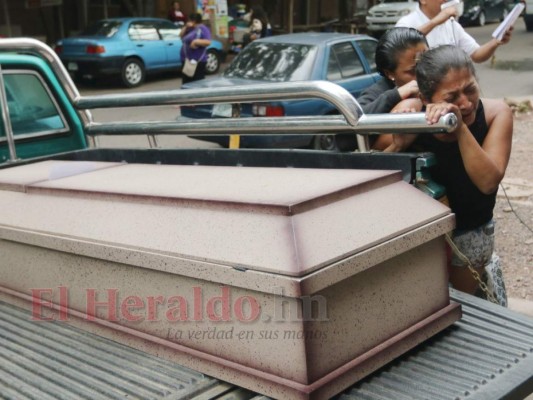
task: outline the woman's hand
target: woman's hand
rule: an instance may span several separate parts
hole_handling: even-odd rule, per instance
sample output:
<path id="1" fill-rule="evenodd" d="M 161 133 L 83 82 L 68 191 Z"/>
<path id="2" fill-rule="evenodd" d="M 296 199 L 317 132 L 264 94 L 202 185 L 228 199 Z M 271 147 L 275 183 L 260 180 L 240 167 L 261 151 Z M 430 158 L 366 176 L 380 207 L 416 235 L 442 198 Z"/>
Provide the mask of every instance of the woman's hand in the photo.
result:
<path id="1" fill-rule="evenodd" d="M 418 84 L 417 84 L 416 80 L 413 80 L 405 84 L 400 87 L 398 87 L 398 91 L 402 100 L 404 100 L 408 98 L 413 98 L 418 96 L 419 92 Z"/>
<path id="2" fill-rule="evenodd" d="M 463 129 L 467 129 L 463 122 L 461 113 L 459 109 L 456 105 L 449 103 L 443 102 L 441 103 L 434 103 L 426 105 L 426 119 L 429 125 L 435 124 L 439 121 L 441 117 L 449 113 L 454 113 L 457 118 L 457 127 L 455 131 L 449 133 L 435 134 L 434 133 L 434 137 L 439 140 L 446 142 L 453 141 L 457 139 L 459 133 Z"/>
<path id="3" fill-rule="evenodd" d="M 454 104 L 443 102 L 440 103 L 431 103 L 426 106 L 426 118 L 427 122 L 431 125 L 437 123 L 441 117 L 449 113 L 454 113 L 457 118 L 457 131 L 462 127 L 463 122 L 461 113 L 458 107 Z"/>

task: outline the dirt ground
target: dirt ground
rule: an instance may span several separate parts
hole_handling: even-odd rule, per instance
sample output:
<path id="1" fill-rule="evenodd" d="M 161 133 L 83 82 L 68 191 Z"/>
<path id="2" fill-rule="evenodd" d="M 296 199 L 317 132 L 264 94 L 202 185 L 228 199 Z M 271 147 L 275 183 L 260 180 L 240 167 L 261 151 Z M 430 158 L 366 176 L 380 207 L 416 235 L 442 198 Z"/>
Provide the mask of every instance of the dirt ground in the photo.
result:
<path id="1" fill-rule="evenodd" d="M 495 210 L 496 232 L 496 250 L 502 261 L 508 297 L 533 301 L 533 145 L 533 111 L 515 114 L 512 155 L 503 183 L 507 198 L 501 186 L 498 193 L 497 204 Z"/>

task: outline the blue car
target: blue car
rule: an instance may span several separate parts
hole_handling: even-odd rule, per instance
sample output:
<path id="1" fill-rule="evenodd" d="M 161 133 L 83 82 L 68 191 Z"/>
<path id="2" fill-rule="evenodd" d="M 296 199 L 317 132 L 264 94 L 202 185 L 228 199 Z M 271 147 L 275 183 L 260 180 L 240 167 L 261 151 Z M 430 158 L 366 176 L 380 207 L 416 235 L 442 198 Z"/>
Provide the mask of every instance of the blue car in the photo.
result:
<path id="1" fill-rule="evenodd" d="M 367 35 L 356 35 L 336 33 L 299 33 L 269 37 L 257 40 L 245 47 L 231 63 L 222 76 L 193 82 L 184 85 L 182 89 L 203 88 L 211 88 L 215 90 L 220 87 L 271 82 L 328 80 L 343 87 L 356 97 L 365 89 L 381 78 L 376 71 L 375 54 L 377 40 Z M 308 148 L 332 150 L 355 148 L 355 135 L 341 135 L 336 137 L 329 135 L 289 135 L 285 136 L 242 136 L 240 140 L 241 147 L 254 148 Z M 241 117 L 328 115 L 338 113 L 333 105 L 323 100 L 304 100 L 246 104 L 238 105 Z M 185 106 L 181 107 L 181 117 L 198 118 L 218 118 L 231 116 L 235 105 L 229 104 Z M 227 148 L 229 140 L 227 136 L 205 136 L 195 138 L 215 142 Z M 341 145 L 340 141 L 349 141 Z"/>
<path id="2" fill-rule="evenodd" d="M 166 19 L 154 18 L 112 18 L 99 21 L 87 28 L 76 37 L 66 38 L 57 42 L 55 49 L 59 57 L 75 79 L 90 78 L 96 78 L 107 75 L 119 76 L 126 87 L 135 87 L 141 85 L 148 73 L 170 70 L 179 70 L 183 64 L 180 54 L 182 43 L 180 36 L 181 28 Z M 212 74 L 217 72 L 225 56 L 224 48 L 221 42 L 213 40 L 208 48 L 208 61 L 206 67 L 206 72 Z"/>

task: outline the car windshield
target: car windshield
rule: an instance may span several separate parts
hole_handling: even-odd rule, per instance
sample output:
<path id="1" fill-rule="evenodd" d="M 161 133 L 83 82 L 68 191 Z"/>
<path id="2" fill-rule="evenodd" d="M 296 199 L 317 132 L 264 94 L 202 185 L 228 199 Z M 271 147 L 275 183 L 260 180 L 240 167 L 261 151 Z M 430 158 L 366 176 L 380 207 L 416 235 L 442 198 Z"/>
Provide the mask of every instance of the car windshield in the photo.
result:
<path id="1" fill-rule="evenodd" d="M 112 37 L 118 30 L 122 23 L 119 21 L 112 21 L 102 20 L 104 21 L 99 21 L 92 25 L 88 27 L 80 33 L 80 36 L 95 36 Z"/>
<path id="2" fill-rule="evenodd" d="M 224 77 L 271 81 L 296 81 L 309 79 L 313 63 L 317 53 L 317 46 L 296 44 L 270 43 L 255 42 L 246 47 L 232 63 L 224 73 Z"/>

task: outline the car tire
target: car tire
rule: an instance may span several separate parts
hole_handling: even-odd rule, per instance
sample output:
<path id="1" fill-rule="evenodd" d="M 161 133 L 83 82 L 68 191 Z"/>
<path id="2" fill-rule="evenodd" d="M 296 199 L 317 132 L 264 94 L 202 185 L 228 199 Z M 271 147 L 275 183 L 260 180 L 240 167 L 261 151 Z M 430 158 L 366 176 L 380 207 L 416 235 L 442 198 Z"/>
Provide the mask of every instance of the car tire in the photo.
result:
<path id="1" fill-rule="evenodd" d="M 316 150 L 337 151 L 339 150 L 336 140 L 336 139 L 335 135 L 319 135 L 315 136 L 312 142 L 312 148 Z"/>
<path id="2" fill-rule="evenodd" d="M 125 86 L 129 88 L 137 87 L 143 83 L 145 78 L 145 71 L 143 63 L 139 60 L 134 58 L 130 58 L 125 61 L 123 66 L 121 75 L 122 81 Z"/>
<path id="3" fill-rule="evenodd" d="M 526 27 L 526 31 L 531 32 L 533 32 L 533 17 L 529 16 L 529 18 L 526 18 L 526 16 L 524 16 L 524 20 Z"/>
<path id="4" fill-rule="evenodd" d="M 486 17 L 484 11 L 481 11 L 476 21 L 476 25 L 479 26 L 485 26 L 486 22 Z"/>
<path id="5" fill-rule="evenodd" d="M 337 134 L 335 135 L 319 135 L 314 137 L 311 144 L 311 148 L 317 150 L 321 150 L 343 152 L 353 152 L 358 148 L 357 143 L 356 135 L 352 134 Z"/>
<path id="6" fill-rule="evenodd" d="M 211 49 L 207 51 L 206 73 L 207 74 L 213 74 L 217 73 L 220 68 L 221 61 L 219 53 L 215 50 Z"/>

